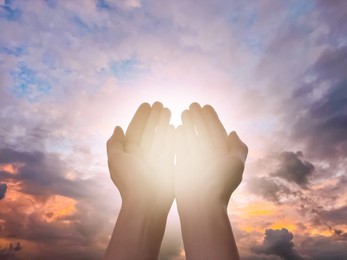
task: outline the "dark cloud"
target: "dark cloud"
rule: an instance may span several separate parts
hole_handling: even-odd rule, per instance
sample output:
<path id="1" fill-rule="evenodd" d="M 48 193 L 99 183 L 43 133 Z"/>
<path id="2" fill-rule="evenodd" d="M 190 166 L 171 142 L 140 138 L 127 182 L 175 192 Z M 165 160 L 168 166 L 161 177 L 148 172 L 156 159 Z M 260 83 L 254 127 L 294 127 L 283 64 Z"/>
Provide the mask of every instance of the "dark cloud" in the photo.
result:
<path id="1" fill-rule="evenodd" d="M 257 69 L 257 74 L 269 81 L 269 90 L 278 92 L 273 101 L 271 95 L 265 99 L 271 106 L 273 111 L 280 111 L 283 118 L 282 123 L 285 127 L 280 135 L 281 139 L 289 133 L 290 142 L 293 146 L 293 141 L 298 144 L 310 158 L 314 156 L 319 159 L 345 159 L 347 154 L 347 135 L 345 129 L 347 129 L 347 76 L 346 72 L 347 62 L 347 49 L 345 37 L 347 33 L 347 14 L 346 1 L 340 0 L 329 1 L 319 0 L 312 5 L 312 11 L 290 23 L 285 23 L 281 25 L 268 45 Z M 312 50 L 319 49 L 319 52 Z"/>
<path id="2" fill-rule="evenodd" d="M 292 134 L 294 138 L 306 144 L 309 152 L 321 158 L 340 159 L 344 159 L 347 154 L 347 136 L 346 132 L 347 126 L 347 77 L 345 72 L 347 65 L 347 46 L 343 47 L 326 50 L 311 68 L 307 74 L 317 78 L 309 84 L 305 84 L 294 93 L 298 107 L 306 112 L 297 117 L 292 129 Z M 315 96 L 319 96 L 312 102 L 306 102 Z"/>
<path id="3" fill-rule="evenodd" d="M 334 181 L 336 181 L 332 183 L 328 183 L 322 187 L 318 189 L 317 189 L 316 193 L 319 194 L 329 194 L 329 196 L 325 198 L 328 199 L 327 203 L 328 205 L 332 205 L 343 195 L 344 187 L 346 187 L 347 183 L 347 176 L 343 175 L 342 176 L 334 177 Z M 327 172 L 329 173 L 334 172 L 334 171 L 333 167 L 332 169 Z"/>
<path id="4" fill-rule="evenodd" d="M 280 163 L 277 170 L 270 175 L 282 178 L 290 182 L 296 183 L 298 185 L 306 189 L 308 184 L 308 178 L 314 173 L 314 168 L 313 164 L 309 162 L 302 159 L 303 155 L 300 151 L 295 153 L 286 151 L 281 153 L 279 157 Z"/>
<path id="5" fill-rule="evenodd" d="M 13 239 L 20 239 L 31 242 L 37 248 L 37 252 L 33 254 L 25 250 L 25 242 L 23 242 L 24 251 L 20 255 L 30 259 L 62 259 L 101 259 L 106 246 L 108 231 L 112 231 L 112 226 L 107 220 L 110 215 L 106 215 L 100 212 L 101 210 L 86 203 L 78 203 L 77 210 L 73 215 L 50 222 L 43 218 L 39 212 L 26 213 L 27 208 L 23 206 L 21 202 L 10 203 L 11 208 L 5 206 L 6 212 L 0 212 L 0 218 L 5 221 L 4 228 L 1 236 Z"/>
<path id="6" fill-rule="evenodd" d="M 326 34 L 322 40 L 329 42 L 334 43 L 341 38 L 345 37 L 347 30 L 347 5 L 346 1 L 342 0 L 334 0 L 328 1 L 322 0 L 314 1 L 319 12 L 319 18 L 320 24 L 324 24 L 329 30 Z"/>
<path id="7" fill-rule="evenodd" d="M 259 195 L 268 200 L 276 203 L 281 204 L 281 198 L 286 195 L 291 193 L 291 190 L 287 187 L 279 182 L 274 179 L 276 178 L 263 177 L 259 177 L 261 178 L 252 178 L 248 183 L 248 190 L 253 193 Z"/>
<path id="8" fill-rule="evenodd" d="M 294 201 L 303 203 L 307 203 L 306 197 L 302 188 L 304 188 L 306 193 L 308 191 L 309 179 L 315 170 L 315 168 L 313 164 L 303 159 L 303 155 L 302 152 L 295 152 L 285 151 L 273 156 L 267 156 L 261 160 L 264 168 L 269 172 L 269 176 L 257 177 L 253 177 L 247 180 L 247 187 L 248 191 L 261 196 L 267 200 L 271 201 L 277 204 L 287 203 L 289 201 Z"/>
<path id="9" fill-rule="evenodd" d="M 332 224 L 346 224 L 347 216 L 347 205 L 345 205 L 343 206 L 329 210 L 323 210 L 320 212 L 319 213 L 320 216 L 319 216 L 322 220 Z"/>
<path id="10" fill-rule="evenodd" d="M 0 183 L 0 200 L 4 198 L 7 190 L 7 185 L 4 183 Z"/>
<path id="11" fill-rule="evenodd" d="M 300 252 L 305 255 L 309 256 L 308 259 L 321 260 L 343 260 L 347 259 L 347 241 L 335 240 L 331 237 L 319 236 L 313 237 L 308 237 L 303 240 L 300 244 Z"/>
<path id="12" fill-rule="evenodd" d="M 83 198 L 86 195 L 84 186 L 87 185 L 91 188 L 94 186 L 88 180 L 84 181 L 79 179 L 75 180 L 72 180 L 65 178 L 65 174 L 69 169 L 65 162 L 61 160 L 57 154 L 47 153 L 36 151 L 31 152 L 23 151 L 18 151 L 11 148 L 6 148 L 4 149 L 0 149 L 0 163 L 6 164 L 7 163 L 17 163 L 22 165 L 17 174 L 12 174 L 4 172 L 0 172 L 0 180 L 8 180 L 19 181 L 21 184 L 21 191 L 25 193 L 40 197 L 44 199 L 52 195 L 61 195 L 77 199 Z"/>
<path id="13" fill-rule="evenodd" d="M 8 247 L 4 247 L 3 249 L 0 245 L 0 259 L 17 259 L 16 256 L 16 252 L 20 251 L 22 248 L 22 247 L 19 241 L 15 245 L 12 243 L 10 243 Z"/>
<path id="14" fill-rule="evenodd" d="M 9 147 L 0 149 L 0 164 L 14 163 L 21 165 L 16 173 L 0 172 L 0 181 L 5 181 L 18 187 L 16 191 L 17 200 L 3 200 L 0 212 L 0 218 L 3 222 L 0 237 L 25 240 L 35 244 L 38 249 L 37 255 L 29 255 L 25 252 L 20 252 L 26 256 L 43 259 L 101 259 L 105 249 L 116 218 L 116 209 L 118 202 L 118 197 L 114 193 L 114 203 L 110 204 L 106 197 L 110 196 L 110 189 L 115 190 L 107 174 L 98 175 L 98 178 L 81 179 L 77 176 L 73 180 L 65 177 L 67 172 L 73 169 L 56 154 L 36 151 L 21 151 Z M 45 215 L 40 212 L 32 211 L 33 204 L 44 206 L 48 199 L 56 195 L 67 197 L 76 201 L 76 210 L 67 215 L 56 216 L 54 212 L 49 212 Z M 22 193 L 32 195 L 32 200 L 22 200 Z"/>
<path id="15" fill-rule="evenodd" d="M 303 259 L 303 257 L 295 250 L 295 246 L 293 240 L 293 234 L 283 227 L 281 230 L 265 229 L 265 236 L 262 245 L 258 245 L 251 248 L 253 252 L 258 253 L 256 254 L 274 255 L 278 256 L 286 260 L 294 260 Z"/>
<path id="16" fill-rule="evenodd" d="M 347 232 L 344 231 L 340 229 L 335 229 L 334 231 L 334 235 L 335 235 L 337 240 L 343 240 L 347 241 Z"/>

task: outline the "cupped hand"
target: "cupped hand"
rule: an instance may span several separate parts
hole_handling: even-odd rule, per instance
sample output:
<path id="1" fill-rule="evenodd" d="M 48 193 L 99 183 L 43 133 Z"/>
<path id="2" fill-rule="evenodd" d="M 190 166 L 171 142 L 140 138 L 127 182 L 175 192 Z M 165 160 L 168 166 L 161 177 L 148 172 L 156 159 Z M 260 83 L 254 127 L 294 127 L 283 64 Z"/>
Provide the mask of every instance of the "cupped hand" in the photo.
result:
<path id="1" fill-rule="evenodd" d="M 226 207 L 229 201 L 231 195 L 241 182 L 244 165 L 247 156 L 248 150 L 247 146 L 241 141 L 236 133 L 232 132 L 228 135 L 218 117 L 215 111 L 211 106 L 207 105 L 202 108 L 198 103 L 192 103 L 190 108 L 182 113 L 182 125 L 176 129 L 176 158 L 175 181 L 175 194 L 178 206 L 185 204 L 191 205 L 200 201 L 206 204 L 220 202 Z"/>
<path id="2" fill-rule="evenodd" d="M 174 127 L 169 124 L 171 114 L 168 108 L 164 108 L 161 103 L 157 102 L 151 107 L 148 103 L 143 103 L 138 109 L 129 125 L 125 135 L 121 127 L 116 127 L 113 134 L 107 143 L 108 164 L 112 180 L 119 190 L 122 198 L 123 203 L 146 206 L 150 205 L 160 211 L 168 212 L 173 201 L 174 195 L 173 185 L 174 147 Z"/>

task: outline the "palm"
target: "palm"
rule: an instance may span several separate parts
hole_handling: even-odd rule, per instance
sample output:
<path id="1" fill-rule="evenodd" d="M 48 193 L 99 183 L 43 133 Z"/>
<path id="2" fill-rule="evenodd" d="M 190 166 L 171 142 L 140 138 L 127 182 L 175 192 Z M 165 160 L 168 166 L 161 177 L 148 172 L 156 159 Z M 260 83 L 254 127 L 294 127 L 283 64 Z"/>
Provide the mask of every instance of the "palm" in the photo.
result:
<path id="1" fill-rule="evenodd" d="M 178 172 L 176 178 L 176 193 L 178 197 L 180 193 L 185 197 L 199 196 L 197 197 L 208 197 L 220 200 L 226 204 L 228 201 L 230 196 L 240 183 L 242 178 L 243 165 L 240 160 L 239 160 L 233 156 L 227 155 L 209 160 L 197 160 L 192 164 L 192 160 L 186 163 L 185 162 L 178 166 Z"/>
<path id="2" fill-rule="evenodd" d="M 178 159 L 176 168 L 175 191 L 176 197 L 186 199 L 200 197 L 221 200 L 226 206 L 231 194 L 241 182 L 245 156 L 247 153 L 247 148 L 238 138 L 234 132 L 228 136 L 214 111 L 210 106 L 206 106 L 202 110 L 198 104 L 193 104 L 190 109 L 182 114 L 183 126 L 178 128 L 177 133 L 178 137 L 177 141 L 178 145 L 177 149 Z"/>
<path id="3" fill-rule="evenodd" d="M 170 113 L 158 104 L 153 106 L 152 110 L 146 105 L 141 106 L 134 117 L 128 128 L 126 136 L 124 136 L 123 131 L 118 127 L 108 143 L 108 151 L 109 165 L 111 177 L 120 192 L 123 200 L 137 198 L 149 200 L 156 206 L 160 206 L 166 210 L 171 206 L 174 197 L 173 190 L 172 172 L 173 168 L 173 127 L 168 125 Z"/>

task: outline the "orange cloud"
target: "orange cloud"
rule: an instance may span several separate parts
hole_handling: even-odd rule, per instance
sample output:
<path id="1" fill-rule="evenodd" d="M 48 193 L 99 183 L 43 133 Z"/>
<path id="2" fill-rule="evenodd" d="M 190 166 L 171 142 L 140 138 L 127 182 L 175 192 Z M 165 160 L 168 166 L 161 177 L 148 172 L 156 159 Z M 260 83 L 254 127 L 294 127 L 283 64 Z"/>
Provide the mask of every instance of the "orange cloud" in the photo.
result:
<path id="1" fill-rule="evenodd" d="M 238 214 L 239 212 L 240 217 L 245 218 L 255 217 L 262 216 L 271 216 L 276 215 L 278 209 L 272 203 L 256 202 L 251 202 L 247 204 L 246 204 L 242 207 L 238 209 Z"/>
<path id="2" fill-rule="evenodd" d="M 0 171 L 3 171 L 7 173 L 13 174 L 17 174 L 19 170 L 23 165 L 22 164 L 12 163 L 7 163 L 5 164 L 0 164 Z"/>
<path id="3" fill-rule="evenodd" d="M 296 225 L 294 220 L 289 219 L 285 218 L 286 219 L 281 219 L 272 224 L 269 228 L 274 229 L 280 229 L 285 228 L 290 231 L 295 231 L 297 229 L 297 225 Z"/>
<path id="4" fill-rule="evenodd" d="M 4 212 L 14 206 L 21 207 L 26 214 L 29 214 L 35 212 L 41 212 L 44 217 L 44 220 L 50 222 L 60 220 L 65 217 L 74 214 L 76 211 L 76 207 L 77 201 L 71 198 L 64 196 L 58 195 L 54 195 L 50 197 L 46 200 L 42 200 L 39 198 L 32 195 L 21 192 L 21 182 L 8 182 L 8 190 L 6 195 L 6 199 L 3 204 L 2 211 Z"/>
<path id="5" fill-rule="evenodd" d="M 47 201 L 43 207 L 43 209 L 46 220 L 50 222 L 53 221 L 62 219 L 67 216 L 71 215 L 76 212 L 76 202 L 75 200 L 68 197 L 63 196 L 59 195 L 55 195 L 51 197 L 47 200 Z"/>

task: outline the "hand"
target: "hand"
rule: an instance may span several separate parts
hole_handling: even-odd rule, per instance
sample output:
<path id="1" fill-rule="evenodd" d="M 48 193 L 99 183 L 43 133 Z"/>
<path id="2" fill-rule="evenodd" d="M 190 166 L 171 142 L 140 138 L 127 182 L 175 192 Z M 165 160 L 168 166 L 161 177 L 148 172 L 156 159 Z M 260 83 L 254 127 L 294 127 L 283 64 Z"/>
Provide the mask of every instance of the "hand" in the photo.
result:
<path id="1" fill-rule="evenodd" d="M 193 103 L 190 108 L 182 113 L 182 118 L 183 126 L 177 127 L 176 140 L 176 163 L 175 194 L 178 203 L 194 203 L 198 200 L 220 202 L 226 207 L 233 191 L 237 188 L 241 181 L 248 148 L 239 138 L 235 132 L 227 134 L 216 113 L 212 107 L 206 104 L 202 109 L 198 103 Z"/>
<path id="2" fill-rule="evenodd" d="M 125 137 L 122 128 L 116 127 L 114 133 L 107 143 L 108 163 L 112 180 L 119 190 L 122 198 L 123 203 L 131 203 L 140 201 L 144 203 L 150 203 L 153 207 L 168 211 L 170 208 L 174 198 L 173 187 L 174 130 L 173 126 L 169 125 L 170 115 L 169 109 L 163 107 L 161 103 L 157 102 L 151 107 L 146 103 L 142 104 L 138 109 L 129 125 Z"/>
<path id="3" fill-rule="evenodd" d="M 129 259 L 135 260 L 152 259 L 157 259 L 162 239 L 164 234 L 167 216 L 174 198 L 173 186 L 174 146 L 174 127 L 169 125 L 170 111 L 157 101 L 152 107 L 145 103 L 139 107 L 130 124 L 125 135 L 120 127 L 116 127 L 113 134 L 107 143 L 108 164 L 112 180 L 119 190 L 122 198 L 122 206 L 118 216 L 115 228 L 106 251 L 104 259 L 120 260 Z"/>
<path id="4" fill-rule="evenodd" d="M 231 195 L 240 183 L 248 150 L 247 146 L 240 140 L 235 132 L 227 134 L 216 113 L 212 107 L 208 105 L 201 108 L 199 104 L 193 103 L 190 108 L 182 113 L 182 119 L 183 125 L 178 127 L 176 131 L 176 158 L 175 181 L 175 194 L 182 230 L 183 238 L 187 259 L 208 260 L 217 259 L 222 260 L 239 259 L 238 251 L 232 231 L 227 212 L 227 206 Z"/>

